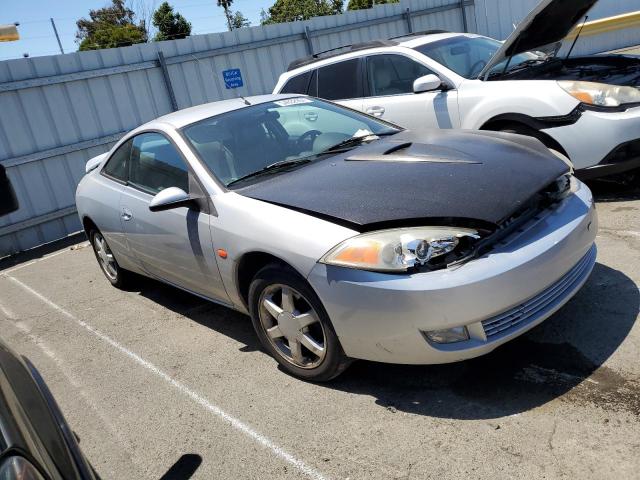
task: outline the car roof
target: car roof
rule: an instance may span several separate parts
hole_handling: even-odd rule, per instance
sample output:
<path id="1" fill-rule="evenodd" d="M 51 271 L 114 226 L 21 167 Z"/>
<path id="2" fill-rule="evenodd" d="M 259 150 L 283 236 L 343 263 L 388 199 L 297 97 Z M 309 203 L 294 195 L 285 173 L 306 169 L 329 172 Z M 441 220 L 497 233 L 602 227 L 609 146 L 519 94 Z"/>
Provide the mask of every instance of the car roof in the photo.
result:
<path id="1" fill-rule="evenodd" d="M 262 95 L 242 97 L 207 103 L 180 110 L 160 117 L 139 127 L 139 129 L 148 129 L 157 123 L 169 124 L 177 130 L 185 126 L 205 119 L 214 116 L 232 111 L 241 109 L 253 105 L 295 97 L 304 96 L 299 94 L 269 94 Z"/>
<path id="2" fill-rule="evenodd" d="M 448 33 L 443 33 L 428 35 L 420 35 L 401 37 L 396 39 L 402 47 L 415 48 L 419 46 L 437 42 L 445 39 L 459 37 L 480 37 L 481 35 L 466 33 L 460 33 L 446 32 Z"/>
<path id="3" fill-rule="evenodd" d="M 344 58 L 356 58 L 369 51 L 392 50 L 398 47 L 411 48 L 449 38 L 462 36 L 473 37 L 480 36 L 474 34 L 447 32 L 440 30 L 434 30 L 426 32 L 420 32 L 392 38 L 388 40 L 379 40 L 338 47 L 306 57 L 301 58 L 291 62 L 285 75 L 288 76 L 293 76 L 321 66 L 333 63 Z"/>

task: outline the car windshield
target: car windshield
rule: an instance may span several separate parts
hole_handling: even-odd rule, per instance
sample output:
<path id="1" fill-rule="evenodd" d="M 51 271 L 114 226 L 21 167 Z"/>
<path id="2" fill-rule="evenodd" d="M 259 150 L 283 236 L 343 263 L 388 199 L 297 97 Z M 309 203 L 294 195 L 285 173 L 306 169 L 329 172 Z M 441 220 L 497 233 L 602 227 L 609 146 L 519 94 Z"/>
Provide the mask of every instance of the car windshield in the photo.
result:
<path id="1" fill-rule="evenodd" d="M 457 36 L 415 47 L 416 50 L 425 55 L 461 76 L 468 79 L 475 79 L 502 45 L 500 41 L 484 37 L 477 37 Z M 521 64 L 537 60 L 543 61 L 546 57 L 542 52 L 524 52 L 513 57 L 509 64 L 509 71 Z M 491 69 L 491 73 L 504 71 L 507 59 Z"/>
<path id="2" fill-rule="evenodd" d="M 226 186 L 239 183 L 246 178 L 255 177 L 257 172 L 276 171 L 276 168 L 292 168 L 316 159 L 336 145 L 344 145 L 344 148 L 357 146 L 358 138 L 373 140 L 379 135 L 391 135 L 400 131 L 397 127 L 351 110 L 310 97 L 295 97 L 250 106 L 211 117 L 183 128 L 183 133 L 199 156 L 216 177 Z M 353 142 L 345 141 L 354 138 Z"/>

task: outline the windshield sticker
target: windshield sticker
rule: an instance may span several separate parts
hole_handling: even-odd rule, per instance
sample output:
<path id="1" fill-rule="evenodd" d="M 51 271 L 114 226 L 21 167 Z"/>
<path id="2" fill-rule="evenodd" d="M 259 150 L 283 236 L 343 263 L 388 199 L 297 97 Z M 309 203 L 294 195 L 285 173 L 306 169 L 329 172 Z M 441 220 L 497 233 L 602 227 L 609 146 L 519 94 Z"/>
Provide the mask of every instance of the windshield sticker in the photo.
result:
<path id="1" fill-rule="evenodd" d="M 298 104 L 302 104 L 313 103 L 313 100 L 309 99 L 310 98 L 299 97 L 295 97 L 297 98 L 293 98 L 272 102 L 282 107 L 294 105 Z"/>

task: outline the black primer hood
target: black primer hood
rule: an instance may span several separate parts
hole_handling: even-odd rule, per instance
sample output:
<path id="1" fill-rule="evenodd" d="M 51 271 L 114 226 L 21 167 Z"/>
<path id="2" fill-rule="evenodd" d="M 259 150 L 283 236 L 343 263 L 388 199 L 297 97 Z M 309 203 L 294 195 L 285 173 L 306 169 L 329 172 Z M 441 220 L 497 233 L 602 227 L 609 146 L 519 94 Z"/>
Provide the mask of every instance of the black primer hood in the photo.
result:
<path id="1" fill-rule="evenodd" d="M 357 230 L 366 230 L 367 225 L 378 224 L 383 225 L 429 219 L 444 222 L 455 219 L 494 225 L 511 216 L 535 195 L 569 170 L 568 165 L 552 154 L 539 141 L 526 137 L 490 132 L 428 130 L 420 133 L 405 131 L 344 153 L 313 162 L 289 172 L 257 178 L 253 184 L 234 189 L 238 194 L 291 208 L 348 225 Z"/>

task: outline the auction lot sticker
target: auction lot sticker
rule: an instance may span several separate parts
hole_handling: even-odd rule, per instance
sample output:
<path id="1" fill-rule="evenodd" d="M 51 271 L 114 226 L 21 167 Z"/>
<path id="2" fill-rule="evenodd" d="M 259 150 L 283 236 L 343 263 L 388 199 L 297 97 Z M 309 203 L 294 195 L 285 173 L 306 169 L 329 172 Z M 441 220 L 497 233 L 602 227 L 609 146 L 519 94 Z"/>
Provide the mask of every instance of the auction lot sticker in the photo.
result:
<path id="1" fill-rule="evenodd" d="M 297 97 L 299 98 L 293 98 L 272 102 L 282 107 L 287 106 L 299 104 L 312 103 L 314 102 L 310 99 L 302 97 Z"/>

